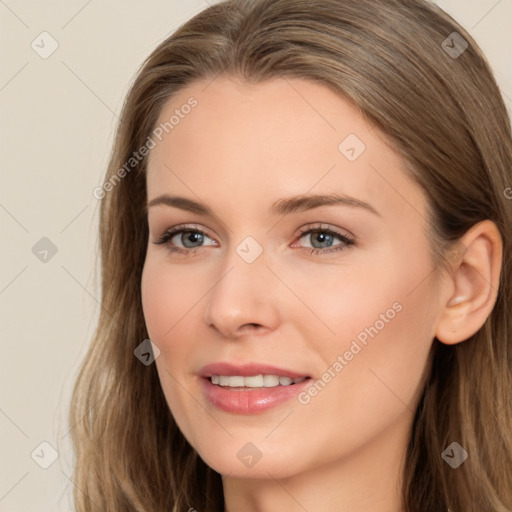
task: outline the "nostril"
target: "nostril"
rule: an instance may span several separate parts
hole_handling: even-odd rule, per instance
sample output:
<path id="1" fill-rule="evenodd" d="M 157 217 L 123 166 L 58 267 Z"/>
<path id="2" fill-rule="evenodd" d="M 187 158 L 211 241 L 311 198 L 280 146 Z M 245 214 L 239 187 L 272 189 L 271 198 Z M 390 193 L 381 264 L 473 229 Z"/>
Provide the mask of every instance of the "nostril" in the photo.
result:
<path id="1" fill-rule="evenodd" d="M 247 323 L 242 326 L 242 328 L 247 327 L 259 328 L 260 326 L 260 324 L 254 323 Z"/>

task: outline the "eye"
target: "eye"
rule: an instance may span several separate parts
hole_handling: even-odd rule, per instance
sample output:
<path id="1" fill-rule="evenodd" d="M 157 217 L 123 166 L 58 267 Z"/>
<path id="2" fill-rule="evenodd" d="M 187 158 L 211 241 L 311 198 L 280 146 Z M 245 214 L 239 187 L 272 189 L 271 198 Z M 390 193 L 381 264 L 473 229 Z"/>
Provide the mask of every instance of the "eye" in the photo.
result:
<path id="1" fill-rule="evenodd" d="M 203 247 L 203 243 L 206 238 L 212 240 L 205 232 L 192 226 L 176 226 L 160 235 L 157 242 L 153 242 L 158 245 L 168 245 L 169 252 L 174 252 L 187 254 L 193 252 L 197 249 Z M 213 244 L 205 244 L 208 245 L 215 245 L 215 240 Z"/>
<path id="2" fill-rule="evenodd" d="M 170 252 L 190 255 L 206 245 L 217 246 L 217 242 L 200 229 L 189 225 L 179 225 L 168 230 L 158 237 L 158 241 L 153 242 L 158 245 L 167 245 Z M 355 240 L 331 227 L 319 225 L 314 227 L 307 227 L 301 230 L 298 235 L 298 240 L 310 238 L 311 247 L 298 246 L 303 250 L 308 251 L 310 255 L 315 254 L 320 254 L 331 253 L 344 250 L 350 246 L 355 244 Z M 208 240 L 214 243 L 203 243 Z M 336 239 L 340 242 L 335 244 Z M 290 247 L 296 247 L 295 244 Z"/>
<path id="3" fill-rule="evenodd" d="M 301 247 L 311 254 L 317 254 L 330 253 L 344 250 L 355 243 L 354 239 L 328 226 L 324 227 L 321 225 L 317 227 L 308 227 L 300 231 L 298 240 L 305 238 L 307 241 L 309 238 L 311 245 L 311 249 L 307 247 Z M 341 243 L 336 244 L 334 243 L 337 238 Z"/>

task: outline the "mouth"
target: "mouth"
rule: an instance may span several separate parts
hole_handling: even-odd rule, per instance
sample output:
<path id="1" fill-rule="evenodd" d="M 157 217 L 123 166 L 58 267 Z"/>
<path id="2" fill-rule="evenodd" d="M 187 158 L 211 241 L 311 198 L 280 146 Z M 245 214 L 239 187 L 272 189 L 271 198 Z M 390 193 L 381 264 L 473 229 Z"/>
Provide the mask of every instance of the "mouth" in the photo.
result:
<path id="1" fill-rule="evenodd" d="M 286 375 L 260 373 L 256 374 L 239 375 L 235 374 L 229 375 L 213 373 L 212 375 L 204 375 L 201 379 L 204 395 L 211 405 L 224 412 L 237 415 L 249 415 L 262 413 L 287 402 L 295 398 L 311 384 L 312 380 L 311 376 L 300 376 L 292 378 Z"/>
<path id="2" fill-rule="evenodd" d="M 211 384 L 233 390 L 244 390 L 269 388 L 293 386 L 305 380 L 312 379 L 309 376 L 296 378 L 292 378 L 287 376 L 272 374 L 260 374 L 256 375 L 245 376 L 237 375 L 213 375 L 204 378 L 210 381 Z"/>

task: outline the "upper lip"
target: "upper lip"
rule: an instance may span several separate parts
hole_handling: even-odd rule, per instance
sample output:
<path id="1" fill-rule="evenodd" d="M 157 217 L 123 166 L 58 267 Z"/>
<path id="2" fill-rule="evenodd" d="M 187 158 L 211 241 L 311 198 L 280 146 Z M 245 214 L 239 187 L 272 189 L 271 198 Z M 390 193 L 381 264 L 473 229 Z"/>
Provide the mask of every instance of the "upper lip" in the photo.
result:
<path id="1" fill-rule="evenodd" d="M 234 364 L 227 362 L 217 362 L 215 363 L 208 364 L 201 369 L 199 373 L 201 377 L 208 378 L 213 375 L 232 376 L 242 376 L 267 375 L 272 375 L 283 376 L 295 379 L 304 377 L 308 377 L 308 375 L 268 364 L 255 362 L 242 364 Z"/>

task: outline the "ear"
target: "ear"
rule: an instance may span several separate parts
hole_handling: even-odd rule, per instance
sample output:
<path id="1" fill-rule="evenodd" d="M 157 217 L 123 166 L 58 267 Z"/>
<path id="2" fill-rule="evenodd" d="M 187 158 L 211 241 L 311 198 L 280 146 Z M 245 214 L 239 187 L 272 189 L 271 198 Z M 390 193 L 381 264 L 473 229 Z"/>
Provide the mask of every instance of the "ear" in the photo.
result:
<path id="1" fill-rule="evenodd" d="M 462 250 L 457 251 L 450 264 L 449 277 L 442 289 L 442 310 L 438 319 L 435 333 L 438 340 L 445 344 L 452 345 L 468 339 L 482 327 L 495 305 L 498 292 L 502 262 L 502 250 L 503 244 L 501 236 L 495 223 L 489 220 L 485 220 L 473 226 L 460 240 Z"/>

